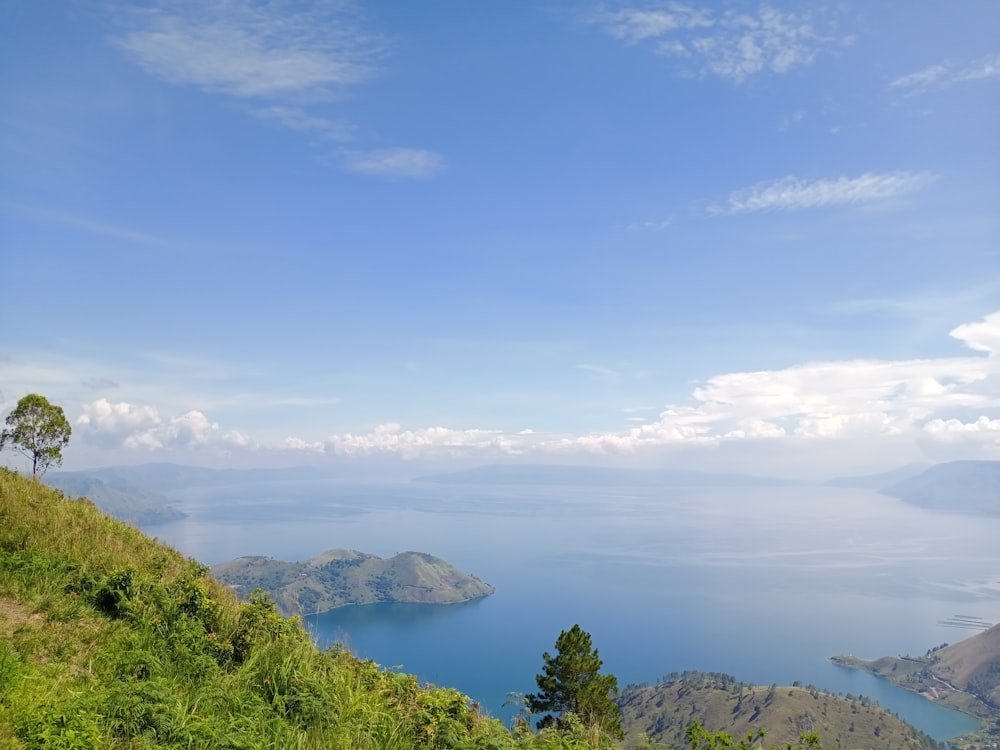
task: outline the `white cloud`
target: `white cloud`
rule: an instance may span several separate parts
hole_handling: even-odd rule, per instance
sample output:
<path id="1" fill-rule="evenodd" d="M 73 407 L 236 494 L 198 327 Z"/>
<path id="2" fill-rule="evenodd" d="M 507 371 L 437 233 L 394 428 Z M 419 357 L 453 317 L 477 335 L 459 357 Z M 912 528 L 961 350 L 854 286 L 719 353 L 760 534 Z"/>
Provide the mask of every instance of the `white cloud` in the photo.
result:
<path id="1" fill-rule="evenodd" d="M 239 98 L 324 97 L 341 88 L 357 84 L 369 77 L 375 48 L 373 40 L 359 31 L 348 15 L 335 4 L 317 5 L 307 11 L 284 3 L 244 1 L 222 3 L 174 3 L 134 17 L 140 27 L 123 34 L 115 41 L 148 72 L 177 85 L 189 85 Z"/>
<path id="2" fill-rule="evenodd" d="M 292 436 L 285 439 L 282 447 L 288 451 L 321 454 L 325 452 L 325 445 L 321 442 L 309 442 L 297 437 Z"/>
<path id="3" fill-rule="evenodd" d="M 283 0 L 231 0 L 225 3 L 163 2 L 149 12 L 129 14 L 130 28 L 114 40 L 145 71 L 174 85 L 191 86 L 243 102 L 251 115 L 291 130 L 307 133 L 324 140 L 347 141 L 357 137 L 357 127 L 343 118 L 315 114 L 316 105 L 342 100 L 346 92 L 374 77 L 377 61 L 383 54 L 384 40 L 363 30 L 349 2 L 300 3 Z M 442 170 L 444 160 L 439 154 L 413 147 L 342 153 L 342 164 L 350 171 L 389 177 L 427 178 Z"/>
<path id="4" fill-rule="evenodd" d="M 105 397 L 85 405 L 76 423 L 86 437 L 101 445 L 134 449 L 157 450 L 167 448 L 196 448 L 205 446 L 230 447 L 249 449 L 259 447 L 250 437 L 236 429 L 222 434 L 218 424 L 212 421 L 201 411 L 190 410 L 179 416 L 164 418 L 156 406 L 135 404 L 123 401 L 112 403 Z"/>
<path id="5" fill-rule="evenodd" d="M 349 171 L 384 177 L 421 179 L 433 176 L 444 168 L 444 158 L 439 154 L 429 150 L 409 148 L 392 148 L 366 151 L 343 152 L 344 162 Z"/>
<path id="6" fill-rule="evenodd" d="M 878 202 L 908 194 L 922 189 L 937 179 L 935 175 L 927 172 L 900 171 L 884 173 L 869 172 L 853 178 L 845 177 L 811 180 L 790 176 L 771 182 L 762 182 L 732 193 L 724 206 L 712 206 L 708 211 L 715 214 L 730 214 L 772 210 L 797 210 Z"/>
<path id="7" fill-rule="evenodd" d="M 338 120 L 310 115 L 303 107 L 280 104 L 273 104 L 253 110 L 253 114 L 262 119 L 275 122 L 289 129 L 310 133 L 326 140 L 337 141 L 344 141 L 351 140 L 356 135 L 357 129 L 352 123 L 342 120 Z"/>
<path id="8" fill-rule="evenodd" d="M 698 8 L 678 2 L 667 2 L 641 8 L 629 7 L 614 11 L 603 10 L 588 16 L 587 21 L 601 25 L 613 38 L 632 44 L 648 41 L 653 42 L 655 53 L 680 59 L 683 65 L 693 65 L 698 76 L 714 75 L 739 84 L 763 72 L 783 74 L 795 68 L 811 64 L 821 49 L 838 43 L 834 39 L 819 34 L 809 15 L 782 11 L 763 5 L 756 14 L 728 11 L 720 13 L 708 8 Z"/>
<path id="9" fill-rule="evenodd" d="M 112 403 L 105 397 L 84 406 L 82 414 L 76 421 L 76 425 L 96 436 L 103 443 L 124 441 L 137 434 L 148 434 L 161 425 L 162 420 L 157 409 L 153 406 L 132 404 L 127 402 Z"/>
<path id="10" fill-rule="evenodd" d="M 992 419 L 986 416 L 982 416 L 973 422 L 965 423 L 958 419 L 932 419 L 923 426 L 924 431 L 934 438 L 943 442 L 951 442 L 964 439 L 985 439 L 1000 444 L 1000 419 Z"/>
<path id="11" fill-rule="evenodd" d="M 604 11 L 594 14 L 590 20 L 603 25 L 609 34 L 615 38 L 632 43 L 651 38 L 656 38 L 679 30 L 711 27 L 714 23 L 710 12 L 703 11 L 678 3 L 672 3 L 667 7 L 655 9 L 626 8 L 616 11 Z"/>
<path id="12" fill-rule="evenodd" d="M 986 316 L 981 321 L 959 325 L 950 332 L 951 336 L 961 341 L 970 348 L 976 351 L 986 352 L 992 356 L 1000 356 L 1000 310 Z"/>
<path id="13" fill-rule="evenodd" d="M 358 435 L 350 434 L 331 436 L 327 441 L 334 453 L 352 456 L 385 453 L 397 454 L 408 459 L 429 454 L 450 454 L 463 453 L 471 450 L 492 451 L 509 454 L 516 454 L 520 452 L 519 442 L 512 438 L 504 436 L 500 431 L 475 429 L 459 430 L 443 427 L 435 427 L 413 430 L 405 430 L 398 424 L 391 423 L 377 426 L 371 433 Z"/>
<path id="14" fill-rule="evenodd" d="M 952 328 L 951 337 L 968 348 L 965 355 L 894 360 L 862 359 L 806 362 L 779 369 L 722 373 L 706 379 L 694 387 L 686 400 L 663 407 L 658 415 L 628 429 L 583 435 L 540 433 L 529 429 L 514 433 L 490 429 L 457 429 L 441 426 L 407 429 L 396 423 L 381 424 L 369 432 L 336 434 L 324 440 L 291 436 L 274 445 L 260 445 L 239 431 L 221 432 L 219 425 L 198 409 L 167 418 L 156 407 L 99 399 L 87 405 L 77 422 L 82 432 L 102 443 L 147 450 L 270 450 L 274 452 L 350 457 L 394 455 L 407 459 L 448 456 L 479 457 L 483 460 L 513 456 L 646 455 L 660 457 L 666 452 L 744 445 L 747 456 L 754 454 L 755 446 L 773 446 L 772 454 L 801 455 L 806 448 L 824 456 L 857 451 L 857 446 L 890 445 L 897 454 L 904 443 L 932 460 L 935 456 L 990 455 L 1000 452 L 1000 310 Z M 645 412 L 645 407 L 635 407 L 625 413 Z"/>
<path id="15" fill-rule="evenodd" d="M 898 77 L 889 83 L 890 87 L 901 91 L 904 98 L 923 94 L 935 89 L 947 88 L 959 83 L 985 80 L 1000 77 L 1000 53 L 993 53 L 960 65 L 949 62 L 938 63 L 918 71 Z"/>
<path id="16" fill-rule="evenodd" d="M 635 232 L 646 231 L 656 232 L 661 231 L 671 226 L 673 222 L 673 217 L 663 220 L 647 220 L 639 222 L 633 222 L 625 226 L 626 230 Z"/>
<path id="17" fill-rule="evenodd" d="M 238 448 L 256 448 L 257 444 L 248 436 L 237 430 L 231 430 L 223 435 L 223 442 Z"/>

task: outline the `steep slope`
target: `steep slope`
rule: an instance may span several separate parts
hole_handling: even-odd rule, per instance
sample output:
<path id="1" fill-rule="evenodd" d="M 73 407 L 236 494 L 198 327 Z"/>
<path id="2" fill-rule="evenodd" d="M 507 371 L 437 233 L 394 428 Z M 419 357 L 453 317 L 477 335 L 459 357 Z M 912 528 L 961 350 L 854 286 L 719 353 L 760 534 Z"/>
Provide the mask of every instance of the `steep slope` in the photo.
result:
<path id="1" fill-rule="evenodd" d="M 150 750 L 154 748 L 358 750 L 562 748 L 566 750 L 587 750 L 601 746 L 584 732 L 513 735 L 495 720 L 484 717 L 456 690 L 420 687 L 413 676 L 386 671 L 339 650 L 319 651 L 299 622 L 279 617 L 267 596 L 242 605 L 222 584 L 206 576 L 206 568 L 98 511 L 91 502 L 71 500 L 39 483 L 0 469 L 0 748 Z"/>
<path id="2" fill-rule="evenodd" d="M 686 728 L 696 719 L 710 732 L 723 731 L 738 739 L 767 726 L 765 745 L 783 747 L 805 733 L 819 733 L 825 749 L 848 748 L 892 748 L 896 750 L 930 750 L 938 747 L 936 742 L 864 698 L 839 697 L 810 688 L 747 685 L 721 674 L 686 673 L 672 676 L 655 686 L 629 686 L 618 697 L 627 737 L 626 744 L 637 743 L 643 735 L 667 747 L 683 747 Z"/>
<path id="3" fill-rule="evenodd" d="M 212 567 L 212 575 L 231 587 L 241 599 L 258 587 L 271 594 L 281 611 L 287 614 L 311 614 L 350 604 L 367 604 L 381 602 L 457 603 L 493 594 L 494 588 L 474 577 L 463 573 L 445 561 L 424 553 L 406 552 L 387 559 L 350 550 L 334 549 L 301 563 L 282 561 L 264 557 L 244 557 Z"/>

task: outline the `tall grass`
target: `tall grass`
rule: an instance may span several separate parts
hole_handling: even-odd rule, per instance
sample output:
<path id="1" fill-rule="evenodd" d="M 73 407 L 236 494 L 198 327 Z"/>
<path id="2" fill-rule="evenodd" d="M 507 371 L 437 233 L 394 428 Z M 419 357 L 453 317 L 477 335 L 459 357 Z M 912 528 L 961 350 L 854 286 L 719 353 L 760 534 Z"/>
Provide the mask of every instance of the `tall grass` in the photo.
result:
<path id="1" fill-rule="evenodd" d="M 500 750 L 519 748 L 579 750 L 606 746 L 605 739 L 578 727 L 574 732 L 510 733 L 498 721 L 481 716 L 466 697 L 454 690 L 421 686 L 415 677 L 384 670 L 337 648 L 319 651 L 299 621 L 282 618 L 264 594 L 240 604 L 226 588 L 206 575 L 207 568 L 100 512 L 87 500 L 76 500 L 0 468 L 0 747 L 23 748 L 144 750 L 148 748 L 197 748 L 257 750 L 409 750 L 413 749 Z"/>

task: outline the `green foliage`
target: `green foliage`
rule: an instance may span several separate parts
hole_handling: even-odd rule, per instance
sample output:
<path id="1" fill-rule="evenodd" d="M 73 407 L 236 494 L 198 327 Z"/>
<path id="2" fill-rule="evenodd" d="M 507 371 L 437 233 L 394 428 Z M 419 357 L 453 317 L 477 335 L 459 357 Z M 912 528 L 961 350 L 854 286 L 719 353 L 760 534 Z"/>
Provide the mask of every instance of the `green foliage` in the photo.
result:
<path id="1" fill-rule="evenodd" d="M 100 514 L 90 503 L 73 500 L 7 470 L 0 473 L 0 748 L 151 750 L 155 748 L 270 750 L 596 750 L 609 745 L 576 719 L 540 732 L 511 733 L 499 721 L 483 716 L 467 697 L 455 690 L 422 686 L 415 677 L 386 670 L 337 648 L 321 652 L 298 620 L 280 617 L 270 596 L 258 591 L 243 605 L 223 586 L 206 575 L 206 567 L 150 540 L 135 529 Z"/>
<path id="2" fill-rule="evenodd" d="M 556 642 L 557 655 L 553 656 L 547 652 L 543 653 L 543 673 L 536 676 L 539 692 L 525 697 L 527 707 L 532 713 L 555 712 L 544 715 L 539 722 L 541 729 L 551 725 L 565 726 L 568 714 L 574 714 L 587 726 L 593 726 L 614 737 L 623 738 L 619 711 L 611 696 L 618 691 L 617 679 L 612 675 L 599 674 L 602 663 L 597 649 L 593 648 L 590 634 L 575 624 L 570 630 L 561 632 Z"/>
<path id="3" fill-rule="evenodd" d="M 745 738 L 737 740 L 725 732 L 710 732 L 701 726 L 700 722 L 694 721 L 688 727 L 686 731 L 686 737 L 692 750 L 755 750 L 763 747 L 763 740 L 767 733 L 764 729 L 749 733 Z M 803 733 L 796 744 L 790 742 L 783 746 L 771 745 L 772 750 L 806 750 L 810 748 L 821 750 L 822 745 L 819 736 L 814 733 Z"/>
<path id="4" fill-rule="evenodd" d="M 43 396 L 36 394 L 29 394 L 20 400 L 13 411 L 6 418 L 6 427 L 0 434 L 0 450 L 8 444 L 32 462 L 32 476 L 41 476 L 52 466 L 60 466 L 62 461 L 62 449 L 68 444 L 71 431 L 71 427 L 64 414 L 62 407 L 52 404 Z"/>

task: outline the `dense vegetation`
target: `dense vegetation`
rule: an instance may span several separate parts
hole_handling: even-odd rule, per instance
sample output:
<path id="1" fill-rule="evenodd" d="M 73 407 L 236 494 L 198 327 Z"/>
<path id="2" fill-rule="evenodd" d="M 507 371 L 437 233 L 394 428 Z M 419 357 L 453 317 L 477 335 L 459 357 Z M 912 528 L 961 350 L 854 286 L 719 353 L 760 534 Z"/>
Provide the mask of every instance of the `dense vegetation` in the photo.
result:
<path id="1" fill-rule="evenodd" d="M 467 698 L 453 689 L 421 687 L 413 676 L 387 671 L 338 649 L 319 651 L 298 621 L 281 618 L 266 595 L 241 604 L 199 564 L 155 542 L 123 523 L 106 517 L 87 501 L 73 501 L 34 481 L 0 469 L 0 747 L 73 749 L 110 748 L 317 748 L 464 748 L 487 749 L 520 748 L 581 749 L 608 746 L 608 739 L 575 721 L 534 734 L 523 720 L 510 732 L 498 721 L 483 716 Z"/>
<path id="2" fill-rule="evenodd" d="M 556 642 L 556 654 L 543 653 L 543 672 L 535 677 L 540 692 L 526 696 L 525 706 L 534 713 L 553 712 L 542 715 L 538 726 L 559 726 L 565 721 L 562 717 L 569 713 L 582 718 L 588 725 L 601 727 L 605 732 L 618 739 L 624 739 L 619 710 L 611 697 L 619 691 L 616 676 L 600 674 L 602 663 L 597 649 L 593 647 L 590 635 L 575 624 L 570 630 L 561 632 Z"/>

